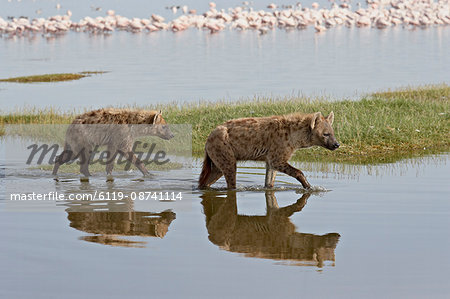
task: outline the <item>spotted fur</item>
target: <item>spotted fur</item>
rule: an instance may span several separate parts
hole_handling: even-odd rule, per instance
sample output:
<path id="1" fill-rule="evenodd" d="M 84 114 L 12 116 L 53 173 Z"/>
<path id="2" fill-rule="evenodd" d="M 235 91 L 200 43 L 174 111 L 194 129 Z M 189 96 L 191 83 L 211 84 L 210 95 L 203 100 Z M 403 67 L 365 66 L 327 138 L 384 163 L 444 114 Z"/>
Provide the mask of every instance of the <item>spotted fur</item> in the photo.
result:
<path id="1" fill-rule="evenodd" d="M 339 144 L 336 140 L 332 126 L 334 118 L 333 111 L 326 118 L 319 112 L 308 114 L 295 113 L 287 115 L 255 118 L 244 118 L 231 120 L 215 128 L 208 137 L 205 147 L 205 159 L 199 181 L 199 188 L 208 187 L 224 175 L 229 189 L 234 189 L 236 185 L 236 162 L 243 160 L 266 161 L 266 177 L 265 186 L 269 188 L 273 187 L 277 170 L 285 173 L 299 180 L 304 188 L 311 188 L 303 173 L 289 164 L 288 161 L 297 149 L 315 146 L 321 146 L 331 150 L 338 148 Z"/>
<path id="2" fill-rule="evenodd" d="M 53 170 L 53 175 L 56 175 L 60 166 L 61 165 L 75 159 L 80 159 L 80 172 L 86 176 L 91 176 L 88 169 L 90 153 L 97 146 L 107 146 L 107 151 L 110 157 L 114 157 L 119 153 L 123 155 L 131 162 L 145 175 L 150 175 L 142 162 L 137 158 L 132 149 L 135 138 L 139 136 L 157 136 L 164 139 L 171 139 L 173 135 L 162 116 L 161 111 L 149 110 L 117 109 L 109 108 L 107 109 L 101 109 L 87 112 L 76 117 L 68 128 L 66 134 L 66 138 L 63 153 L 56 158 Z M 109 159 L 106 168 L 107 175 L 111 175 L 114 165 L 114 159 Z"/>

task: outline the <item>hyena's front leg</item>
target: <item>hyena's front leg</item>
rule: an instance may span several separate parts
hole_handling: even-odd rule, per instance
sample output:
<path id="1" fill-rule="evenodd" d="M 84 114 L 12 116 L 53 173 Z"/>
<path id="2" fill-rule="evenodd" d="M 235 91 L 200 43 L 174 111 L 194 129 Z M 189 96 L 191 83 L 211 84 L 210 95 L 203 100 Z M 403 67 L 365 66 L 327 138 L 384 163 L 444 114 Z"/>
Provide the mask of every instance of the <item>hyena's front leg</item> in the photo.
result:
<path id="1" fill-rule="evenodd" d="M 115 147 L 109 146 L 107 148 L 107 154 L 106 169 L 107 181 L 113 181 L 112 173 L 114 166 L 115 161 L 117 154 L 117 150 Z"/>
<path id="2" fill-rule="evenodd" d="M 304 176 L 303 172 L 290 165 L 289 163 L 285 162 L 279 162 L 273 164 L 274 169 L 275 169 L 286 174 L 295 178 L 301 183 L 304 188 L 309 189 L 311 188 L 311 186 L 306 179 L 305 174 Z"/>
<path id="3" fill-rule="evenodd" d="M 296 201 L 295 203 L 285 207 L 281 208 L 276 212 L 277 214 L 282 216 L 289 217 L 293 215 L 294 213 L 299 212 L 303 209 L 307 202 L 307 199 L 312 195 L 309 193 L 304 193 L 301 198 Z"/>
<path id="4" fill-rule="evenodd" d="M 136 156 L 132 151 L 130 151 L 126 153 L 127 157 L 127 159 L 131 162 L 141 171 L 144 176 L 150 176 L 150 174 L 146 168 L 145 167 L 144 163 L 138 158 Z"/>
<path id="5" fill-rule="evenodd" d="M 112 161 L 111 163 L 108 159 L 108 161 L 106 165 L 106 172 L 107 176 L 111 176 L 112 175 L 112 171 L 114 167 L 114 162 Z"/>
<path id="6" fill-rule="evenodd" d="M 275 169 L 273 169 L 271 165 L 267 162 L 266 163 L 266 167 L 265 184 L 265 188 L 272 188 L 274 187 L 274 183 L 277 172 Z"/>
<path id="7" fill-rule="evenodd" d="M 290 217 L 295 213 L 301 211 L 306 204 L 308 198 L 312 195 L 309 193 L 304 193 L 301 198 L 296 201 L 295 203 L 285 207 L 279 208 L 276 197 L 275 196 L 274 191 L 266 191 L 265 195 L 266 199 L 267 215 L 274 215 L 286 217 Z"/>
<path id="8" fill-rule="evenodd" d="M 266 206 L 267 214 L 269 214 L 274 210 L 279 209 L 279 206 L 277 200 L 275 196 L 274 191 L 266 191 L 265 194 L 266 202 Z"/>
<path id="9" fill-rule="evenodd" d="M 79 152 L 80 166 L 80 173 L 84 175 L 85 177 L 89 177 L 90 175 L 89 169 L 88 168 L 89 166 L 91 150 L 89 149 L 84 148 Z"/>

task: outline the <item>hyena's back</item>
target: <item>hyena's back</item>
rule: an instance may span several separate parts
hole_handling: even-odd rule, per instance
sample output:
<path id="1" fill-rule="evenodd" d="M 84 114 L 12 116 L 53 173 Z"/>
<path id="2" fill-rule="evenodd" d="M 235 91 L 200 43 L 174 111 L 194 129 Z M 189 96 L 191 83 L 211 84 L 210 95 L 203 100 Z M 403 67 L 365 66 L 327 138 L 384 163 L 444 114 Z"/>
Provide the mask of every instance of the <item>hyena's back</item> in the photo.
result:
<path id="1" fill-rule="evenodd" d="M 72 123 L 75 124 L 152 124 L 155 116 L 158 115 L 158 111 L 154 110 L 145 110 L 123 109 L 107 108 L 87 112 L 77 116 Z"/>
<path id="2" fill-rule="evenodd" d="M 69 127 L 66 136 L 66 145 L 70 147 L 74 150 L 78 148 L 83 148 L 91 146 L 112 145 L 116 147 L 129 148 L 134 137 L 131 129 L 124 125 L 137 124 L 152 124 L 155 116 L 158 114 L 158 111 L 152 110 L 143 110 L 123 109 L 107 108 L 87 112 L 77 116 Z"/>

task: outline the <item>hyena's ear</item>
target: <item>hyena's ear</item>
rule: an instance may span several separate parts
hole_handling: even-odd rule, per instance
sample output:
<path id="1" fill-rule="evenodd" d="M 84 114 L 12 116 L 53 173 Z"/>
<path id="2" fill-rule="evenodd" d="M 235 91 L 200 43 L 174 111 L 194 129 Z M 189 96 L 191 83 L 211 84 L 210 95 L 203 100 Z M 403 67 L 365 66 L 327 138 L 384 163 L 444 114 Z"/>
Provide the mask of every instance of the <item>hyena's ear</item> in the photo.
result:
<path id="1" fill-rule="evenodd" d="M 153 119 L 153 124 L 157 124 L 161 122 L 162 115 L 162 111 L 160 109 L 160 111 L 156 113 Z"/>
<path id="2" fill-rule="evenodd" d="M 314 129 L 316 124 L 316 121 L 319 120 L 322 115 L 321 112 L 318 112 L 314 113 L 311 119 L 311 121 L 310 125 L 311 129 Z"/>
<path id="3" fill-rule="evenodd" d="M 331 125 L 333 124 L 334 118 L 334 114 L 332 110 L 326 119 L 329 123 Z"/>

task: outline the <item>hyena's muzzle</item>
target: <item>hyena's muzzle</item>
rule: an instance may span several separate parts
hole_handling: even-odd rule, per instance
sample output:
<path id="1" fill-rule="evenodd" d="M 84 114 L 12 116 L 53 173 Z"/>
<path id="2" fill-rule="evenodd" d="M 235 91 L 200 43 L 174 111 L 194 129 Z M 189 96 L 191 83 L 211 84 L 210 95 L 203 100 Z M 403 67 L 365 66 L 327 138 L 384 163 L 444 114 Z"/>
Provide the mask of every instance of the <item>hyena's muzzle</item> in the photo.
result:
<path id="1" fill-rule="evenodd" d="M 326 145 L 325 147 L 330 150 L 336 150 L 340 145 L 334 136 L 330 136 L 328 139 L 327 143 L 326 141 Z"/>

